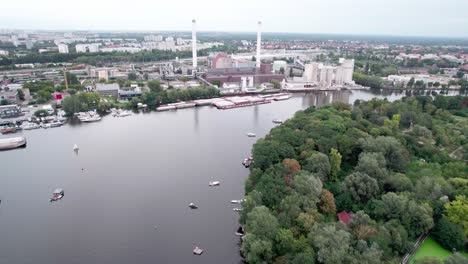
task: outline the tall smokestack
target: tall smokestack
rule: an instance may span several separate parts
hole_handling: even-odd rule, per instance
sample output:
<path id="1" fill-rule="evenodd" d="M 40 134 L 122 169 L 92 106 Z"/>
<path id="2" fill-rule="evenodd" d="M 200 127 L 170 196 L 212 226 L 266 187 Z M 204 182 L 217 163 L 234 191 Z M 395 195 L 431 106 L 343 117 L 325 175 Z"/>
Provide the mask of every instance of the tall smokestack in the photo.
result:
<path id="1" fill-rule="evenodd" d="M 192 48 L 193 64 L 192 62 L 193 68 L 193 73 L 197 72 L 196 71 L 197 65 L 197 50 L 196 27 L 196 21 L 194 18 L 192 21 Z"/>
<path id="2" fill-rule="evenodd" d="M 262 21 L 258 21 L 257 41 L 256 59 L 256 68 L 260 68 L 261 60 L 260 60 L 261 42 L 261 35 L 262 25 Z"/>

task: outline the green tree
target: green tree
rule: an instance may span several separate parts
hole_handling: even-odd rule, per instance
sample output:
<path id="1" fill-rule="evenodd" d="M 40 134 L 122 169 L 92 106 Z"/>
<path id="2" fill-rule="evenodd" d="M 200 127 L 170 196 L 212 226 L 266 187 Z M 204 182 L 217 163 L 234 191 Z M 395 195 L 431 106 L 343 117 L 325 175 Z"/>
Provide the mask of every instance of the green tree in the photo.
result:
<path id="1" fill-rule="evenodd" d="M 455 200 L 449 203 L 445 204 L 445 208 L 447 216 L 451 222 L 461 225 L 464 231 L 465 236 L 468 236 L 468 221 L 466 220 L 468 215 L 468 198 L 465 196 L 459 195 L 458 197 L 457 195 Z"/>
<path id="2" fill-rule="evenodd" d="M 317 177 L 309 173 L 304 171 L 300 171 L 295 175 L 294 180 L 294 188 L 299 194 L 311 197 L 315 200 L 318 200 L 319 197 L 322 192 L 322 184 L 321 180 Z"/>
<path id="3" fill-rule="evenodd" d="M 277 219 L 273 216 L 268 208 L 264 206 L 258 206 L 253 209 L 247 216 L 247 220 L 245 226 L 246 232 L 251 233 L 255 235 L 260 239 L 264 239 L 269 241 L 274 239 L 278 229 L 279 225 Z"/>
<path id="4" fill-rule="evenodd" d="M 45 117 L 49 115 L 48 111 L 43 109 L 39 109 L 41 110 L 38 110 L 34 112 L 34 116 L 39 117 Z"/>
<path id="5" fill-rule="evenodd" d="M 313 154 L 310 158 L 306 159 L 306 163 L 303 167 L 303 169 L 311 172 L 319 176 L 322 181 L 327 181 L 331 169 L 330 162 L 327 156 L 328 155 L 326 155 L 322 153 L 318 152 Z"/>
<path id="6" fill-rule="evenodd" d="M 464 256 L 461 254 L 457 252 L 452 255 L 448 257 L 444 260 L 444 264 L 466 264 L 468 263 L 468 259 Z"/>
<path id="7" fill-rule="evenodd" d="M 318 262 L 328 264 L 345 263 L 345 260 L 349 254 L 351 247 L 350 245 L 351 237 L 349 233 L 343 230 L 337 230 L 334 224 L 325 224 L 323 225 L 317 225 L 313 231 L 309 235 L 309 239 L 314 247 L 316 248 L 317 258 Z"/>
<path id="8" fill-rule="evenodd" d="M 366 174 L 360 172 L 356 172 L 351 174 L 346 177 L 343 183 L 343 190 L 349 193 L 355 201 L 360 202 L 366 202 L 377 195 L 379 192 L 379 187 L 377 181 Z"/>
<path id="9" fill-rule="evenodd" d="M 266 261 L 269 262 L 273 256 L 272 242 L 267 240 L 263 240 L 259 238 L 254 234 L 247 233 L 244 237 L 241 249 L 248 263 L 262 263 Z"/>
<path id="10" fill-rule="evenodd" d="M 320 208 L 323 212 L 328 214 L 329 215 L 334 216 L 336 213 L 336 207 L 334 197 L 332 193 L 325 189 L 324 188 L 320 197 Z"/>
<path id="11" fill-rule="evenodd" d="M 9 103 L 10 102 L 6 99 L 1 99 L 0 101 L 0 105 L 8 105 Z"/>
<path id="12" fill-rule="evenodd" d="M 133 81 L 134 81 L 138 78 L 137 77 L 136 73 L 132 72 L 131 71 L 128 75 L 128 80 Z"/>
<path id="13" fill-rule="evenodd" d="M 335 181 L 337 180 L 338 172 L 339 172 L 341 168 L 342 156 L 336 149 L 332 148 L 330 152 L 329 163 L 330 161 L 330 176 L 331 180 Z"/>
<path id="14" fill-rule="evenodd" d="M 443 216 L 437 223 L 433 232 L 432 233 L 433 237 L 445 248 L 449 250 L 453 250 L 454 249 L 459 250 L 463 250 L 465 240 L 465 236 L 463 234 L 463 228 L 460 226 L 451 222 L 450 220 Z"/>
<path id="15" fill-rule="evenodd" d="M 21 101 L 24 101 L 25 99 L 25 95 L 22 89 L 19 89 L 18 92 L 18 96 Z"/>
<path id="16" fill-rule="evenodd" d="M 279 256 L 284 255 L 292 251 L 292 249 L 294 241 L 294 237 L 292 231 L 288 229 L 278 229 L 276 236 L 274 242 L 275 240 L 274 246 L 275 244 L 276 251 Z"/>

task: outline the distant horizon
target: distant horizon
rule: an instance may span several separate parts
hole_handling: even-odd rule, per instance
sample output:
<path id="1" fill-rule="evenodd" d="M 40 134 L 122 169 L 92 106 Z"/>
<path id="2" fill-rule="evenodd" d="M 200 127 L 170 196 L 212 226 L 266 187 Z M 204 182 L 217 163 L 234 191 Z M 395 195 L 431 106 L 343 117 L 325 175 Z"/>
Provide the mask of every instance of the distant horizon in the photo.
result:
<path id="1" fill-rule="evenodd" d="M 274 31 L 262 31 L 262 34 L 286 34 L 309 35 L 351 36 L 360 37 L 380 37 L 403 38 L 439 38 L 463 40 L 468 40 L 468 35 L 449 36 L 441 35 L 413 35 L 383 34 L 361 33 L 330 33 L 308 32 L 296 32 Z M 191 30 L 149 30 L 127 29 L 39 29 L 17 28 L 0 28 L 0 31 L 10 30 L 11 31 L 17 31 L 48 32 L 52 32 L 69 33 L 78 32 L 101 33 L 146 33 L 150 34 L 163 33 L 163 34 L 172 32 L 181 33 L 191 33 Z M 197 30 L 197 33 L 216 33 L 239 34 L 250 34 L 255 35 L 257 31 L 237 31 L 233 30 L 229 31 L 225 30 Z"/>

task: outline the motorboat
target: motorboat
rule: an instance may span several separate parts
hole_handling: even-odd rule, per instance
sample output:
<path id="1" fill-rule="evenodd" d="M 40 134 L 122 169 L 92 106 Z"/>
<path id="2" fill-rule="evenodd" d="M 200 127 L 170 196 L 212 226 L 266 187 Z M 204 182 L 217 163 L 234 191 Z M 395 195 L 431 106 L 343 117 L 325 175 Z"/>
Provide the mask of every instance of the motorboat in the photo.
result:
<path id="1" fill-rule="evenodd" d="M 11 127 L 5 127 L 0 129 L 0 132 L 3 134 L 15 133 L 17 130 L 17 128 L 13 126 Z"/>
<path id="2" fill-rule="evenodd" d="M 64 193 L 63 189 L 57 188 L 59 189 L 54 190 L 52 197 L 50 198 L 50 202 L 58 201 L 59 200 L 63 198 L 64 194 Z"/>
<path id="3" fill-rule="evenodd" d="M 99 116 L 91 116 L 93 117 L 89 117 L 81 119 L 82 122 L 96 122 L 101 120 L 101 117 Z"/>
<path id="4" fill-rule="evenodd" d="M 44 129 L 50 128 L 59 127 L 63 125 L 63 123 L 59 121 L 52 121 L 54 122 L 42 124 L 42 128 L 46 128 Z"/>
<path id="5" fill-rule="evenodd" d="M 255 134 L 251 132 L 247 133 L 247 136 L 250 137 L 256 137 L 256 134 Z"/>
<path id="6" fill-rule="evenodd" d="M 26 139 L 23 137 L 15 137 L 13 138 L 8 138 L 0 139 L 0 150 L 4 150 L 13 149 L 21 147 L 25 147 L 27 143 Z"/>
<path id="7" fill-rule="evenodd" d="M 73 148 L 74 151 L 78 151 L 79 149 L 78 145 L 76 143 Z"/>
<path id="8" fill-rule="evenodd" d="M 41 126 L 35 123 L 27 123 L 25 124 L 24 124 L 20 127 L 24 130 L 30 130 L 37 129 L 41 128 Z"/>
<path id="9" fill-rule="evenodd" d="M 131 114 L 131 112 L 124 110 L 122 111 L 118 110 L 114 112 L 113 116 L 116 117 L 123 117 L 130 116 Z"/>
<path id="10" fill-rule="evenodd" d="M 231 203 L 234 204 L 239 204 L 245 201 L 245 199 L 240 199 L 242 200 L 231 200 Z"/>
<path id="11" fill-rule="evenodd" d="M 280 119 L 273 119 L 272 122 L 278 124 L 280 124 L 284 122 Z"/>
<path id="12" fill-rule="evenodd" d="M 239 236 L 243 236 L 245 233 L 245 232 L 242 226 L 240 226 L 235 233 L 235 235 Z"/>
<path id="13" fill-rule="evenodd" d="M 253 161 L 253 157 L 251 156 L 245 159 L 244 160 L 242 163 L 243 166 L 247 168 L 249 168 L 251 164 Z"/>
<path id="14" fill-rule="evenodd" d="M 202 249 L 197 246 L 197 248 L 196 246 L 193 250 L 193 254 L 197 255 L 201 255 L 203 253 L 203 249 Z"/>
<path id="15" fill-rule="evenodd" d="M 218 181 L 211 181 L 210 183 L 209 181 L 209 186 L 213 187 L 214 186 L 219 186 L 220 184 L 220 182 Z"/>
<path id="16" fill-rule="evenodd" d="M 198 209 L 198 205 L 197 207 L 194 203 L 190 203 L 189 206 L 190 209 Z"/>
<path id="17" fill-rule="evenodd" d="M 243 210 L 242 208 L 233 208 L 233 211 L 235 211 L 239 212 Z"/>

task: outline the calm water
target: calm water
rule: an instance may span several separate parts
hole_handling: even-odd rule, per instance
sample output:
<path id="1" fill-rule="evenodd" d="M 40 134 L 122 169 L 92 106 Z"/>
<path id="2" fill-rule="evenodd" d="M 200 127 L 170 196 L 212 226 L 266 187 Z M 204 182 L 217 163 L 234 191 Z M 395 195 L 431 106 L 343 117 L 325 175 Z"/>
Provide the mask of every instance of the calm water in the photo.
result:
<path id="1" fill-rule="evenodd" d="M 345 92 L 320 92 L 306 95 L 297 94 L 289 100 L 258 106 L 225 110 L 205 107 L 158 113 L 138 114 L 123 118 L 104 117 L 101 122 L 66 126 L 60 128 L 44 129 L 23 132 L 29 142 L 27 148 L 0 152 L 0 263 L 16 264 L 85 263 L 240 263 L 238 237 L 233 234 L 238 226 L 238 216 L 229 200 L 243 198 L 243 184 L 249 171 L 241 166 L 241 161 L 250 154 L 251 146 L 257 139 L 247 137 L 246 132 L 254 132 L 261 138 L 274 126 L 272 118 L 288 119 L 297 111 L 312 105 L 320 106 L 336 100 L 352 102 L 357 99 L 368 99 L 377 96 L 368 92 Z M 52 191 L 59 186 L 65 190 L 65 198 L 53 204 L 48 201 Z M 191 251 L 197 245 L 206 251 L 200 256 L 194 256 Z M 208 181 L 221 180 L 221 187 L 208 187 Z M 188 205 L 191 201 L 199 205 L 199 210 L 189 210 Z M 71 150 L 75 142 L 80 148 L 78 156 Z M 399 98 L 405 94 L 390 94 L 389 101 Z"/>

